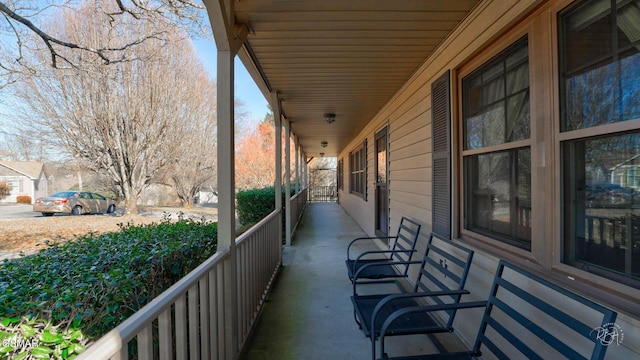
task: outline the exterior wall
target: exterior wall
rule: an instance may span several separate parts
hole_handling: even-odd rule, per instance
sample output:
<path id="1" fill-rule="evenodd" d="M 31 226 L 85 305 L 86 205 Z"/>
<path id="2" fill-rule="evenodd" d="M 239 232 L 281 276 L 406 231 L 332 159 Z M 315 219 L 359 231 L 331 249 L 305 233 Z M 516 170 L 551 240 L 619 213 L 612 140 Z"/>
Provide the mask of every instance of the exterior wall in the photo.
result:
<path id="1" fill-rule="evenodd" d="M 0 200 L 0 202 L 5 203 L 14 203 L 17 201 L 17 197 L 26 195 L 31 197 L 33 203 L 34 197 L 34 185 L 30 178 L 19 173 L 13 170 L 7 168 L 3 166 L 0 166 L 0 182 L 5 182 L 12 185 L 12 188 L 9 195 Z"/>
<path id="2" fill-rule="evenodd" d="M 5 166 L 0 165 L 0 182 L 6 182 L 12 184 L 12 189 L 10 195 L 0 200 L 3 203 L 15 203 L 18 196 L 30 196 L 33 204 L 38 197 L 45 197 L 48 193 L 48 183 L 43 169 L 41 169 L 37 179 L 32 179 L 20 172 L 11 169 Z"/>
<path id="3" fill-rule="evenodd" d="M 34 189 L 33 191 L 32 204 L 37 198 L 46 196 L 49 194 L 48 187 L 48 183 L 45 172 L 41 171 L 39 176 L 38 179 L 33 182 Z"/>
<path id="4" fill-rule="evenodd" d="M 344 189 L 339 192 L 339 201 L 343 208 L 351 215 L 361 228 L 365 230 L 370 236 L 374 236 L 375 218 L 374 220 L 375 210 L 375 197 L 373 184 L 375 180 L 374 170 L 375 168 L 373 161 L 374 159 L 373 142 L 374 136 L 372 131 L 366 135 L 362 135 L 347 148 L 345 152 L 340 155 L 339 159 L 344 159 Z M 363 142 L 366 137 L 367 141 L 367 164 L 366 171 L 367 185 L 367 193 L 366 200 L 360 196 L 350 194 L 350 171 L 349 156 L 350 152 L 358 148 Z"/>
<path id="5" fill-rule="evenodd" d="M 373 141 L 375 132 L 388 123 L 389 129 L 389 181 L 390 233 L 394 233 L 402 216 L 407 216 L 423 224 L 421 244 L 425 243 L 427 234 L 431 231 L 432 146 L 431 139 L 431 83 L 448 70 L 452 70 L 453 134 L 452 138 L 453 148 L 453 239 L 476 251 L 467 286 L 471 293 L 467 300 L 486 299 L 499 258 L 521 257 L 523 262 L 538 262 L 550 275 L 558 260 L 553 260 L 559 250 L 554 239 L 560 236 L 552 225 L 560 221 L 544 209 L 547 205 L 542 201 L 532 205 L 538 216 L 539 231 L 532 234 L 533 239 L 552 239 L 535 243 L 533 253 L 546 255 L 539 258 L 527 258 L 517 251 L 499 249 L 495 251 L 479 243 L 462 238 L 459 225 L 461 215 L 459 193 L 460 146 L 457 110 L 457 72 L 483 51 L 492 47 L 497 38 L 509 33 L 520 20 L 533 13 L 533 20 L 528 24 L 529 41 L 554 43 L 552 14 L 545 7 L 567 5 L 570 1 L 497 0 L 482 2 L 473 12 L 414 74 L 400 90 L 338 156 L 344 160 L 344 191 L 340 191 L 340 203 L 370 236 L 374 236 L 375 200 L 373 192 L 375 182 Z M 637 358 L 640 354 L 640 314 L 629 314 L 619 311 L 617 323 L 624 332 L 624 340 L 620 346 L 611 345 L 607 353 L 607 359 L 622 359 Z M 362 198 L 349 194 L 349 152 L 358 146 L 366 136 L 368 140 L 368 194 L 366 203 Z M 530 54 L 530 59 L 537 57 L 531 64 L 530 75 L 537 76 L 552 89 L 554 80 L 548 70 L 554 63 L 550 60 L 554 55 L 550 53 Z M 532 115 L 532 124 L 535 116 L 548 119 L 558 95 L 547 89 L 536 94 L 532 88 L 531 108 L 542 107 L 543 111 Z M 479 324 L 481 312 L 458 312 L 456 319 L 461 337 L 469 343 L 476 337 L 476 326 L 461 326 L 461 324 Z M 532 172 L 541 179 L 550 177 L 547 172 L 556 164 L 544 165 L 543 158 L 537 163 L 532 158 Z M 549 141 L 550 129 L 532 127 L 532 141 Z M 555 184 L 533 179 L 532 184 L 542 190 Z M 581 293 L 590 296 L 592 288 L 579 287 Z M 635 290 L 624 290 L 630 299 L 636 299 Z"/>

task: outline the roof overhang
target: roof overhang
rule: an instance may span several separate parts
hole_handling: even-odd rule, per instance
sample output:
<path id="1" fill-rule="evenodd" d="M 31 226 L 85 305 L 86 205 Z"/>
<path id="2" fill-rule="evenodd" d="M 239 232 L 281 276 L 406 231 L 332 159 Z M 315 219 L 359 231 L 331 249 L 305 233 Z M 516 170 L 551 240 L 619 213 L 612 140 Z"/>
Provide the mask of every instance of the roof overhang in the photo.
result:
<path id="1" fill-rule="evenodd" d="M 290 122 L 307 156 L 336 156 L 386 104 L 420 66 L 480 1 L 476 0 L 349 0 L 298 0 L 292 1 L 234 0 L 232 17 L 237 25 L 244 25 L 250 30 L 238 54 L 241 60 L 267 99 L 271 99 L 270 92 L 277 92 L 282 101 L 281 110 Z M 324 119 L 325 112 L 335 114 L 335 122 L 327 123 Z M 326 147 L 320 145 L 326 140 Z"/>

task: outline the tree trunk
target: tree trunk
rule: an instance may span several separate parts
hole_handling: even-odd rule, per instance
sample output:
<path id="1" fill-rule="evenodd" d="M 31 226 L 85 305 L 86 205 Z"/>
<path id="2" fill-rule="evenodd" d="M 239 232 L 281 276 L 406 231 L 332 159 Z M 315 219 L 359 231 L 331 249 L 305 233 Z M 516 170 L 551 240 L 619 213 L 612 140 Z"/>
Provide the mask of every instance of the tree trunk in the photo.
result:
<path id="1" fill-rule="evenodd" d="M 137 213 L 137 199 L 135 198 L 131 198 L 129 199 L 125 199 L 125 202 L 124 215 L 136 215 Z"/>

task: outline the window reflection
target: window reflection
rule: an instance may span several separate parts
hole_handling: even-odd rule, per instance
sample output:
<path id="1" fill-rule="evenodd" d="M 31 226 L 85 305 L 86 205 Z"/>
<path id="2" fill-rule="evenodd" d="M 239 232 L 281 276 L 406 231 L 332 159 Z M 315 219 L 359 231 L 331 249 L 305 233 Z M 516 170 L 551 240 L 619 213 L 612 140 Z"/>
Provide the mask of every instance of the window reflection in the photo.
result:
<path id="1" fill-rule="evenodd" d="M 386 147 L 386 136 L 385 138 L 381 138 L 377 140 L 377 183 L 386 183 L 387 170 L 386 167 L 387 163 L 386 154 L 387 154 Z"/>
<path id="2" fill-rule="evenodd" d="M 565 184 L 565 206 L 566 238 L 564 258 L 566 263 L 609 277 L 619 277 L 640 280 L 640 134 L 636 133 L 586 140 L 577 140 L 563 144 Z"/>
<path id="3" fill-rule="evenodd" d="M 617 13 L 611 14 L 613 0 L 588 1 L 560 17 L 561 27 L 562 58 L 563 116 L 562 130 L 567 131 L 640 118 L 640 33 L 640 1 L 616 1 Z"/>
<path id="4" fill-rule="evenodd" d="M 466 205 L 467 221 L 466 228 L 481 233 L 488 235 L 510 244 L 527 250 L 531 250 L 531 197 L 530 148 L 525 148 L 465 157 L 465 168 L 467 176 L 467 198 Z"/>
<path id="5" fill-rule="evenodd" d="M 529 138 L 530 133 L 529 124 L 530 115 L 529 108 L 529 79 L 528 46 L 527 38 L 523 38 L 489 63 L 463 79 L 464 87 L 465 123 L 465 149 L 476 149 Z"/>

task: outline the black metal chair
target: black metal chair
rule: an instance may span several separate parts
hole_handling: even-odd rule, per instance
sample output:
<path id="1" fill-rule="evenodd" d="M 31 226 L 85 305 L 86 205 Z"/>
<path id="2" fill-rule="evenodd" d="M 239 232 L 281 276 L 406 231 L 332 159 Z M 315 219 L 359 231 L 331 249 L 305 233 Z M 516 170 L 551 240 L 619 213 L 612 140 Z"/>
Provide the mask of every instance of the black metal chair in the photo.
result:
<path id="1" fill-rule="evenodd" d="M 397 264 L 400 262 L 410 262 L 412 258 L 419 235 L 421 225 L 405 217 L 402 217 L 396 236 L 382 237 L 362 237 L 352 240 L 349 244 L 347 250 L 347 258 L 346 263 L 349 279 L 353 282 L 356 274 L 361 283 L 371 283 L 390 282 L 395 281 L 392 279 L 407 277 L 409 264 Z M 359 242 L 376 240 L 375 239 L 386 240 L 390 242 L 390 250 L 378 250 L 366 251 L 356 255 L 352 258 L 351 254 L 353 245 Z"/>
<path id="2" fill-rule="evenodd" d="M 482 355 L 483 351 L 491 353 L 490 357 L 507 360 L 516 358 L 539 359 L 603 359 L 608 346 L 620 339 L 620 330 L 615 323 L 617 313 L 581 296 L 504 261 L 500 261 L 494 278 L 489 297 L 485 304 L 484 314 L 472 349 L 468 351 L 401 357 L 389 357 L 385 350 L 385 337 L 394 334 L 399 325 L 404 323 L 407 317 L 423 316 L 434 311 L 453 310 L 476 307 L 478 302 L 437 305 L 405 308 L 397 311 L 387 317 L 380 331 L 380 342 L 383 359 L 409 360 L 428 359 L 472 359 Z"/>
<path id="3" fill-rule="evenodd" d="M 462 295 L 470 293 L 464 288 L 471 264 L 474 252 L 464 247 L 450 241 L 439 239 L 438 245 L 434 240 L 435 235 L 431 233 L 417 276 L 414 287 L 412 292 L 392 294 L 360 295 L 355 294 L 351 297 L 354 307 L 355 320 L 362 328 L 366 336 L 371 338 L 372 348 L 372 358 L 375 359 L 376 348 L 375 344 L 386 319 L 398 310 L 420 306 L 432 303 L 440 305 L 460 302 Z M 413 313 L 398 319 L 387 329 L 386 336 L 422 333 L 436 333 L 453 331 L 453 323 L 456 312 L 456 308 L 446 312 L 444 321 L 428 314 Z M 446 243 L 446 247 L 453 248 L 451 253 L 442 247 Z M 485 302 L 479 302 L 476 306 L 483 306 Z"/>

